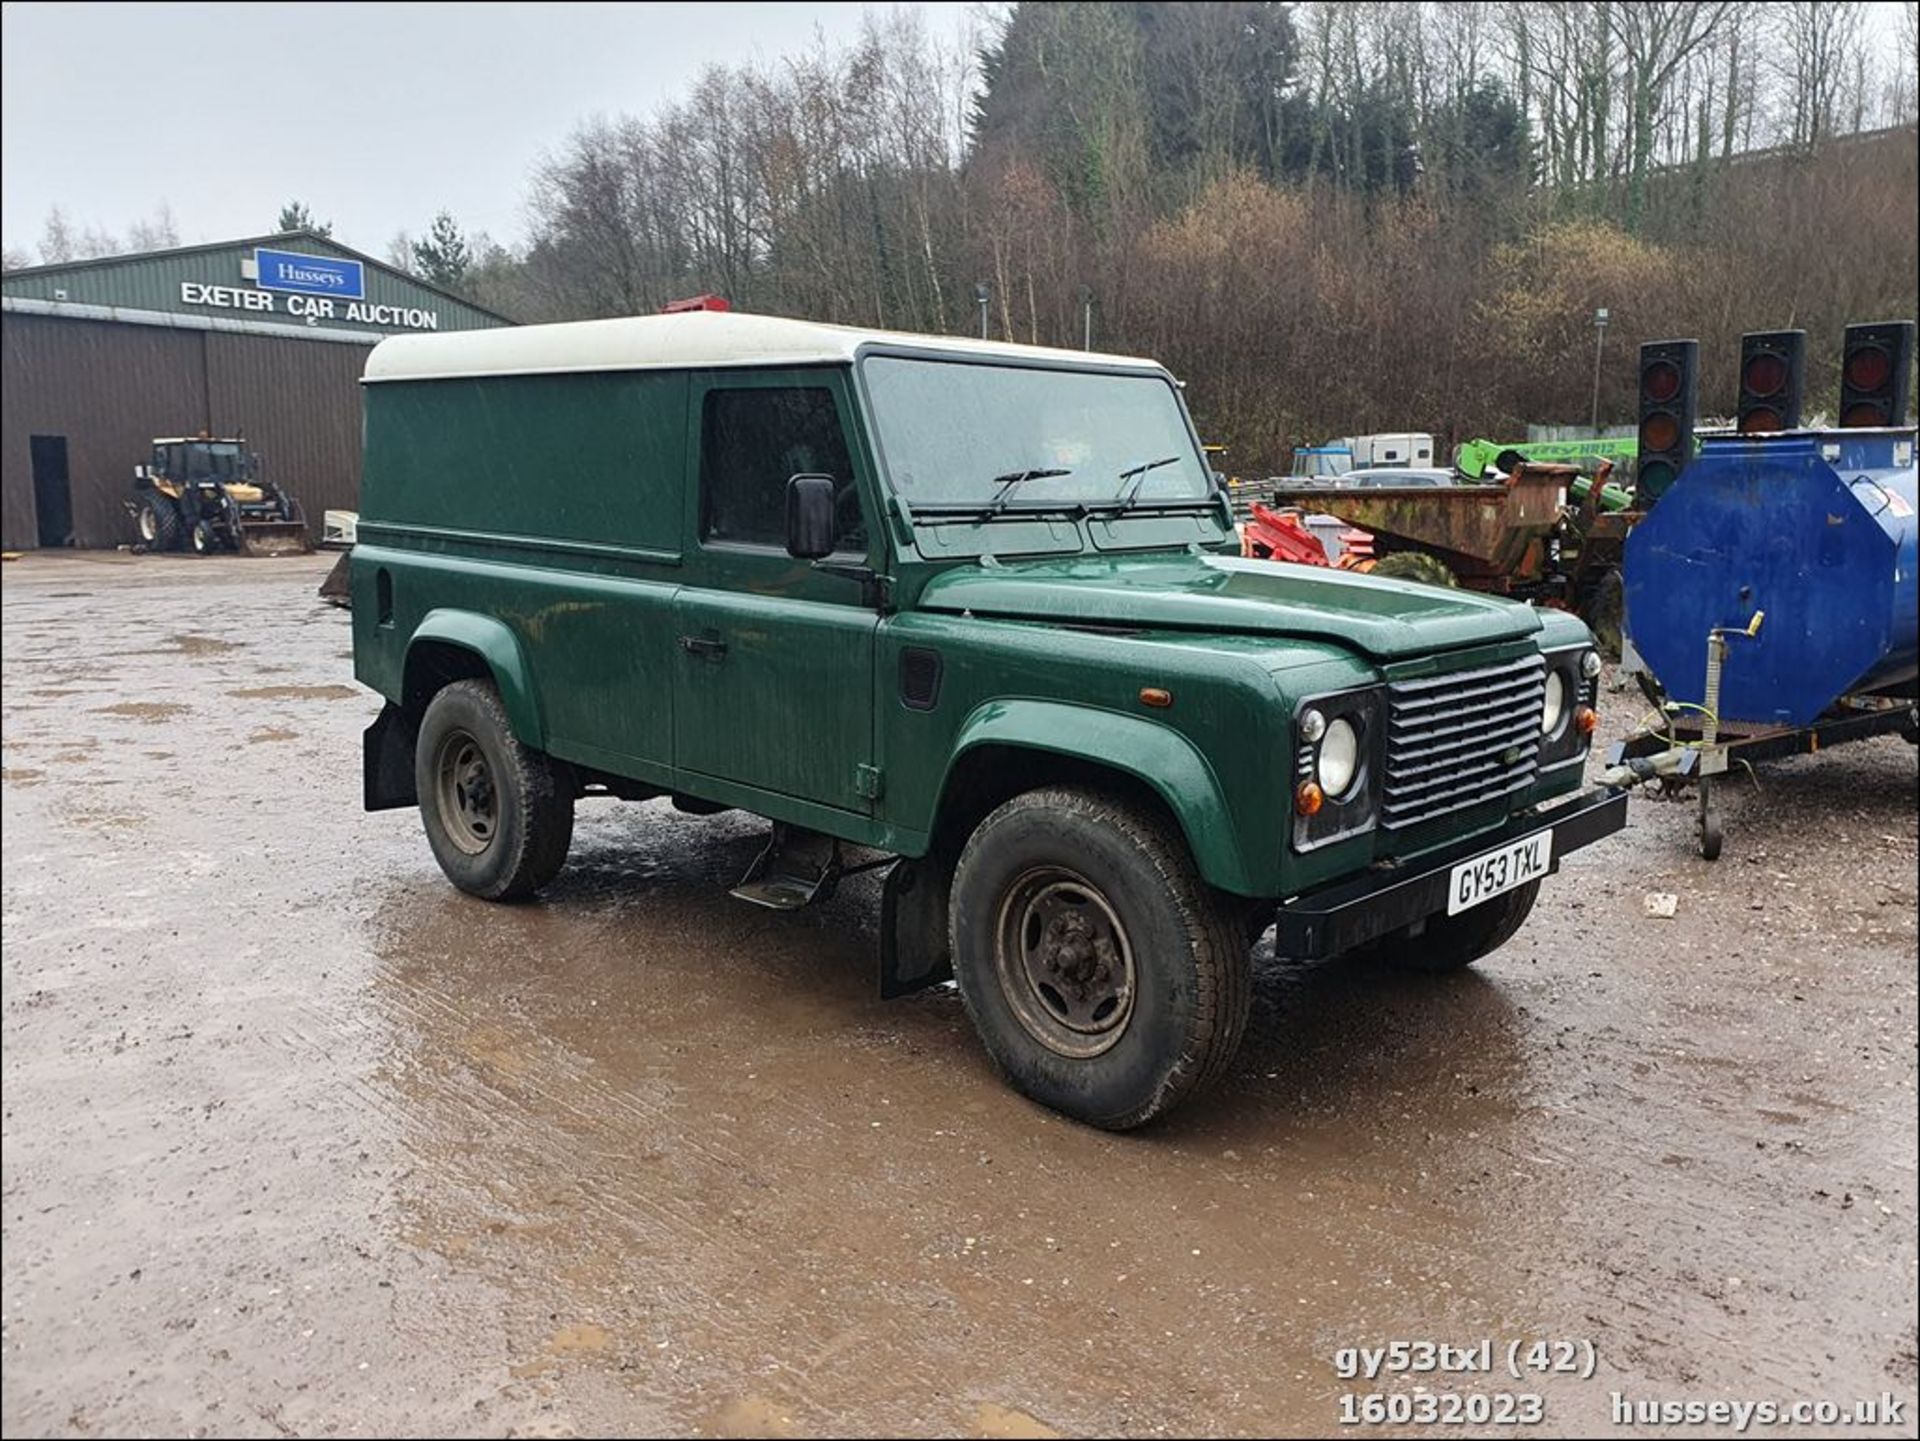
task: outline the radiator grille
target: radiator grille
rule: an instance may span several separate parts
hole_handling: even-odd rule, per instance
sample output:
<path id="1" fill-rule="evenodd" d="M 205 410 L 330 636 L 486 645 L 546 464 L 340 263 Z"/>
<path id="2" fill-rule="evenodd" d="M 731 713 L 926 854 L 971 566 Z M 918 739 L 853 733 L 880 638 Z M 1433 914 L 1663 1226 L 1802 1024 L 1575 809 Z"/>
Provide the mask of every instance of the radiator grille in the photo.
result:
<path id="1" fill-rule="evenodd" d="M 1546 665 L 1537 655 L 1493 666 L 1389 684 L 1387 737 L 1380 824 L 1388 830 L 1402 829 L 1527 788 L 1538 775 Z"/>

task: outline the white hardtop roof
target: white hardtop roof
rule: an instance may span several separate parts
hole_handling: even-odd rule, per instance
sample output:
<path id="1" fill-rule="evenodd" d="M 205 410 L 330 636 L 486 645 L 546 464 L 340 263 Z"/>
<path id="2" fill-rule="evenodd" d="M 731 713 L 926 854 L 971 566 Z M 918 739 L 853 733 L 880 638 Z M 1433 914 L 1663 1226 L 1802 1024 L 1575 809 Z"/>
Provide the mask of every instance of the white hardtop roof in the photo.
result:
<path id="1" fill-rule="evenodd" d="M 1156 362 L 1140 358 L 952 337 L 872 330 L 737 312 L 693 311 L 676 314 L 392 337 L 374 346 L 363 376 L 366 382 L 493 375 L 849 363 L 866 346 L 888 346 L 1010 362 L 1033 361 L 1162 370 Z"/>

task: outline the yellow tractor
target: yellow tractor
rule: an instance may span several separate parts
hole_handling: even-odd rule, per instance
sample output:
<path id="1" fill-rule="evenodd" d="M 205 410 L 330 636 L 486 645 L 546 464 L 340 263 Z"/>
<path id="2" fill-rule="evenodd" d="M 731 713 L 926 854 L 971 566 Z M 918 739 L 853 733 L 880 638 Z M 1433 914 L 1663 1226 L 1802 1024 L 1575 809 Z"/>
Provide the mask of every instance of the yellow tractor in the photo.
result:
<path id="1" fill-rule="evenodd" d="M 261 458 L 239 437 L 219 439 L 204 432 L 198 436 L 154 439 L 149 463 L 135 468 L 134 495 L 126 503 L 144 547 L 151 551 L 169 551 L 185 547 L 202 556 L 228 550 L 254 556 L 305 553 L 313 549 L 298 501 L 264 476 Z"/>

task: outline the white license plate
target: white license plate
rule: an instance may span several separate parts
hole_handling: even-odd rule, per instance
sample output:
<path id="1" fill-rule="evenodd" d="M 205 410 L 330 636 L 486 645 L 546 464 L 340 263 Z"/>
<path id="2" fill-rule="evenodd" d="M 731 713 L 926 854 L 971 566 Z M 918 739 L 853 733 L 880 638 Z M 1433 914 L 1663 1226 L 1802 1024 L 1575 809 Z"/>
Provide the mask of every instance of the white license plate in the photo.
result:
<path id="1" fill-rule="evenodd" d="M 1447 915 L 1458 914 L 1498 895 L 1538 879 L 1547 874 L 1551 860 L 1553 831 L 1545 830 L 1518 842 L 1458 864 L 1450 871 Z"/>

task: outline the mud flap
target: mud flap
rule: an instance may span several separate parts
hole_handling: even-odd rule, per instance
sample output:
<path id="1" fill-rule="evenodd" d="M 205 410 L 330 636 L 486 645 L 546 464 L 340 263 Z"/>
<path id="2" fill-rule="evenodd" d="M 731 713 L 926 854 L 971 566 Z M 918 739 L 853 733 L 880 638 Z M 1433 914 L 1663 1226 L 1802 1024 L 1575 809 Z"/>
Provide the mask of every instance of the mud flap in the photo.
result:
<path id="1" fill-rule="evenodd" d="M 896 998 L 953 979 L 948 921 L 953 866 L 936 852 L 917 860 L 899 859 L 889 871 L 883 888 L 880 945 L 880 994 L 883 999 Z"/>
<path id="2" fill-rule="evenodd" d="M 418 727 L 417 720 L 389 701 L 383 708 L 378 718 L 363 732 L 363 806 L 368 812 L 417 805 L 414 777 L 414 761 Z"/>
<path id="3" fill-rule="evenodd" d="M 352 601 L 350 569 L 351 551 L 342 552 L 317 591 L 320 598 L 338 607 L 350 609 Z"/>

